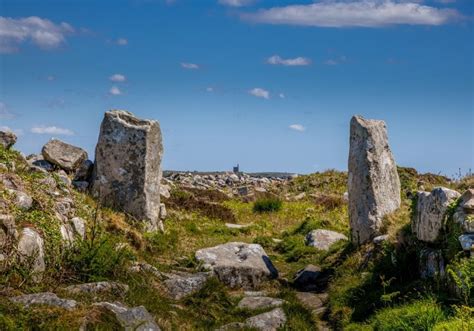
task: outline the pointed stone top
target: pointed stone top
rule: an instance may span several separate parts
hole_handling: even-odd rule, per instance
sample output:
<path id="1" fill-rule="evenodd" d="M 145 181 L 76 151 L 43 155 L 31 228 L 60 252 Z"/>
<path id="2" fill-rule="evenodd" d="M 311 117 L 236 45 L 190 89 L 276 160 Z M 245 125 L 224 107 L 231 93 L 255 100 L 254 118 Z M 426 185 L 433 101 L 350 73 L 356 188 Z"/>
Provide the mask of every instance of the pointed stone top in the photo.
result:
<path id="1" fill-rule="evenodd" d="M 142 119 L 141 119 L 137 117 L 132 113 L 125 110 L 113 109 L 105 113 L 105 117 L 110 117 L 114 118 L 123 124 L 128 126 L 141 127 L 146 127 L 151 125 L 158 124 L 158 122 L 154 120 Z"/>
<path id="2" fill-rule="evenodd" d="M 365 119 L 363 116 L 359 115 L 354 115 L 351 120 L 351 125 L 359 124 L 360 126 L 367 127 L 378 125 L 381 125 L 386 126 L 385 121 L 381 120 L 371 119 Z"/>

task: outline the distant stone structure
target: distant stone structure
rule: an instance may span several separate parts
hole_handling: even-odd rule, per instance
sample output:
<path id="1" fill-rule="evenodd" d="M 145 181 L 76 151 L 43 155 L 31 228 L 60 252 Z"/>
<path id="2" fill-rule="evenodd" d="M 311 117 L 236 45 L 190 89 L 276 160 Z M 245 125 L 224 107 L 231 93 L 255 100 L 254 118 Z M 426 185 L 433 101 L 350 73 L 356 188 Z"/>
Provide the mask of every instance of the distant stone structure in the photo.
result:
<path id="1" fill-rule="evenodd" d="M 150 231 L 162 227 L 160 219 L 160 195 L 161 161 L 163 152 L 161 130 L 158 122 L 153 120 L 143 120 L 136 117 L 130 112 L 119 110 L 113 110 L 105 113 L 101 126 L 99 138 L 96 148 L 92 185 L 92 194 L 97 197 L 104 205 L 118 209 L 130 214 L 140 220 L 148 221 L 147 227 Z"/>
<path id="2" fill-rule="evenodd" d="M 239 168 L 239 164 L 237 164 L 237 165 L 233 167 L 233 173 L 239 173 L 240 172 Z"/>
<path id="3" fill-rule="evenodd" d="M 401 203 L 400 190 L 400 183 L 395 162 L 389 146 L 385 122 L 380 120 L 367 120 L 359 116 L 354 116 L 351 121 L 350 130 L 350 146 L 348 168 L 349 172 L 348 179 L 349 216 L 350 220 L 352 242 L 357 245 L 365 243 L 378 235 L 384 216 L 398 209 Z"/>

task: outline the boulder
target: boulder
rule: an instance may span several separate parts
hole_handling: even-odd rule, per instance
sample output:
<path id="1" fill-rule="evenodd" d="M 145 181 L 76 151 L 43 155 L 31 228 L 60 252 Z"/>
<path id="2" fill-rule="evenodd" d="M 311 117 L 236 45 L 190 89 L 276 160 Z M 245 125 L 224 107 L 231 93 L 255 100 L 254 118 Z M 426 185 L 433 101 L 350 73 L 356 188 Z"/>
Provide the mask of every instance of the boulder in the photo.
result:
<path id="1" fill-rule="evenodd" d="M 55 166 L 51 163 L 45 160 L 41 154 L 32 154 L 27 157 L 27 160 L 28 164 L 36 168 L 42 169 L 47 172 L 53 171 Z"/>
<path id="2" fill-rule="evenodd" d="M 312 231 L 307 234 L 306 239 L 306 245 L 315 247 L 315 248 L 326 251 L 335 243 L 341 240 L 349 240 L 346 236 L 340 233 L 333 231 L 322 229 L 318 229 Z"/>
<path id="3" fill-rule="evenodd" d="M 462 230 L 467 233 L 474 233 L 474 189 L 469 189 L 462 194 L 461 198 L 460 196 L 459 204 L 453 216 L 454 221 L 461 225 Z"/>
<path id="4" fill-rule="evenodd" d="M 165 286 L 170 297 L 176 300 L 180 300 L 186 296 L 196 292 L 203 288 L 206 282 L 213 274 L 209 272 L 201 272 L 193 274 L 190 273 L 180 272 L 169 274 L 164 274 L 164 276 L 168 278 L 163 282 Z"/>
<path id="5" fill-rule="evenodd" d="M 463 250 L 468 252 L 472 252 L 474 249 L 474 234 L 461 234 L 458 239 Z"/>
<path id="6" fill-rule="evenodd" d="M 293 281 L 293 286 L 298 289 L 304 291 L 316 291 L 318 288 L 318 282 L 322 274 L 320 267 L 312 265 L 308 265 L 302 269 L 297 272 Z"/>
<path id="7" fill-rule="evenodd" d="M 22 191 L 10 189 L 8 189 L 8 192 L 14 196 L 14 200 L 13 201 L 16 207 L 22 210 L 30 210 L 33 204 L 33 199 L 26 193 Z"/>
<path id="8" fill-rule="evenodd" d="M 17 137 L 13 132 L 9 131 L 0 131 L 0 144 L 4 149 L 8 149 L 16 143 L 17 139 Z"/>
<path id="9" fill-rule="evenodd" d="M 421 278 L 425 279 L 430 278 L 444 278 L 445 274 L 445 265 L 441 250 L 437 250 L 429 248 L 424 248 L 420 253 L 420 272 Z"/>
<path id="10" fill-rule="evenodd" d="M 27 227 L 22 230 L 18 244 L 18 251 L 21 262 L 25 265 L 31 268 L 33 275 L 33 281 L 40 281 L 42 277 L 42 273 L 45 271 L 44 250 L 44 244 L 43 240 L 36 230 Z"/>
<path id="11" fill-rule="evenodd" d="M 245 297 L 238 303 L 238 308 L 243 309 L 253 310 L 264 309 L 274 308 L 282 306 L 284 302 L 284 300 L 276 298 L 269 297 L 253 296 L 247 296 L 249 297 Z"/>
<path id="12" fill-rule="evenodd" d="M 90 160 L 86 160 L 85 159 L 77 169 L 74 176 L 74 181 L 84 181 L 88 182 L 89 181 L 92 174 L 93 170 L 94 163 Z"/>
<path id="13" fill-rule="evenodd" d="M 380 120 L 367 120 L 359 116 L 354 116 L 351 121 L 350 132 L 350 146 L 348 168 L 349 215 L 351 228 L 351 238 L 353 243 L 358 245 L 369 241 L 374 237 L 380 234 L 379 231 L 382 224 L 382 217 L 398 209 L 401 203 L 400 190 L 400 183 L 394 158 L 389 146 L 385 122 Z"/>
<path id="14" fill-rule="evenodd" d="M 436 242 L 445 224 L 446 218 L 446 211 L 450 204 L 461 195 L 457 192 L 443 187 L 439 187 L 430 192 L 417 192 L 417 203 L 414 215 L 412 219 L 412 230 L 419 240 L 427 242 Z"/>
<path id="15" fill-rule="evenodd" d="M 257 244 L 249 244 L 237 242 L 228 243 L 209 248 L 201 249 L 196 252 L 195 256 L 198 261 L 202 262 L 204 267 L 213 271 L 221 282 L 232 288 L 237 288 L 254 289 L 259 287 L 263 281 L 277 277 L 278 273 L 274 266 L 262 247 Z"/>
<path id="16" fill-rule="evenodd" d="M 137 219 L 146 221 L 148 230 L 157 230 L 159 223 L 160 201 L 160 167 L 163 150 L 160 126 L 157 121 L 139 119 L 129 112 L 116 110 L 106 112 L 102 122 L 98 142 L 96 147 L 94 169 L 92 179 L 92 194 L 97 197 L 104 205 L 121 210 L 128 213 Z"/>
<path id="17" fill-rule="evenodd" d="M 161 330 L 145 307 L 141 306 L 129 308 L 122 304 L 118 302 L 111 303 L 107 302 L 102 302 L 93 305 L 99 307 L 112 315 L 115 319 L 118 324 L 126 331 L 158 331 Z"/>
<path id="18" fill-rule="evenodd" d="M 77 303 L 75 300 L 63 299 L 59 298 L 56 294 L 49 292 L 44 292 L 42 293 L 30 294 L 14 297 L 9 299 L 12 301 L 21 304 L 27 308 L 33 305 L 45 305 L 49 306 L 58 307 L 68 310 L 72 310 L 77 307 Z"/>
<path id="19" fill-rule="evenodd" d="M 82 163 L 87 159 L 87 152 L 80 148 L 66 143 L 60 140 L 52 139 L 47 144 L 43 146 L 42 150 L 42 154 L 45 160 L 46 160 L 64 170 L 70 172 L 74 171 L 79 168 Z"/>

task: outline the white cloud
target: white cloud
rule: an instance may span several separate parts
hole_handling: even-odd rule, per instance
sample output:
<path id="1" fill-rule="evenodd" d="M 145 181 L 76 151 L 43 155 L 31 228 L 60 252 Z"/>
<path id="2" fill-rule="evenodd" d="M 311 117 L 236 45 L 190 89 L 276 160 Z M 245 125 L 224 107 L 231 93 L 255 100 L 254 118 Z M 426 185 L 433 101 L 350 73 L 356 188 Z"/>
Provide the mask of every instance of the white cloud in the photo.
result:
<path id="1" fill-rule="evenodd" d="M 461 18 L 462 17 L 458 11 L 451 9 L 443 9 L 417 3 L 413 0 L 410 1 L 402 0 L 323 0 L 317 3 L 300 5 L 291 5 L 260 10 L 253 13 L 246 13 L 241 15 L 242 18 L 250 21 L 259 23 L 327 27 L 377 27 L 400 24 L 419 25 L 442 25 L 452 20 Z"/>
<path id="2" fill-rule="evenodd" d="M 214 92 L 214 88 L 212 87 L 207 87 L 206 90 L 208 92 Z"/>
<path id="3" fill-rule="evenodd" d="M 274 65 L 295 66 L 305 66 L 310 65 L 311 61 L 309 58 L 302 57 L 290 58 L 286 59 L 282 58 L 278 55 L 273 55 L 267 59 L 267 63 L 270 64 Z"/>
<path id="4" fill-rule="evenodd" d="M 114 82 L 124 82 L 126 81 L 126 77 L 124 75 L 120 74 L 115 74 L 109 77 L 110 82 L 111 81 Z"/>
<path id="5" fill-rule="evenodd" d="M 112 86 L 109 90 L 109 94 L 114 95 L 121 95 L 122 93 L 120 89 L 116 86 Z"/>
<path id="6" fill-rule="evenodd" d="M 284 93 L 279 93 L 279 97 L 282 99 L 284 99 L 286 97 Z"/>
<path id="7" fill-rule="evenodd" d="M 189 69 L 196 70 L 200 68 L 199 65 L 192 63 L 181 63 L 181 67 L 187 69 Z"/>
<path id="8" fill-rule="evenodd" d="M 267 99 L 271 98 L 270 97 L 270 95 L 269 91 L 266 90 L 261 88 L 253 88 L 253 89 L 249 91 L 249 94 L 253 95 L 253 96 L 262 98 Z"/>
<path id="9" fill-rule="evenodd" d="M 54 126 L 36 126 L 31 129 L 31 132 L 36 134 L 40 134 L 61 135 L 67 135 L 69 136 L 74 135 L 74 132 L 68 129 L 58 127 Z"/>
<path id="10" fill-rule="evenodd" d="M 116 40 L 116 44 L 120 46 L 124 46 L 128 45 L 128 40 L 124 38 L 119 38 Z"/>
<path id="11" fill-rule="evenodd" d="M 48 75 L 46 78 L 47 81 L 53 81 L 57 78 L 53 75 Z"/>
<path id="12" fill-rule="evenodd" d="M 256 1 L 254 0 L 218 0 L 218 2 L 219 4 L 233 7 L 241 7 L 250 5 L 254 3 Z"/>
<path id="13" fill-rule="evenodd" d="M 293 124 L 289 126 L 290 129 L 301 132 L 305 131 L 306 128 L 303 125 L 299 124 Z"/>
<path id="14" fill-rule="evenodd" d="M 16 19 L 7 17 L 0 17 L 0 53 L 13 53 L 18 51 L 21 44 L 26 42 L 30 42 L 42 49 L 53 49 L 58 47 L 66 42 L 66 36 L 75 32 L 73 27 L 67 23 L 61 22 L 63 23 L 56 24 L 49 20 L 34 16 Z"/>
<path id="15" fill-rule="evenodd" d="M 5 103 L 1 102 L 0 103 L 0 119 L 10 119 L 14 117 L 13 113 L 11 113 L 11 112 Z"/>

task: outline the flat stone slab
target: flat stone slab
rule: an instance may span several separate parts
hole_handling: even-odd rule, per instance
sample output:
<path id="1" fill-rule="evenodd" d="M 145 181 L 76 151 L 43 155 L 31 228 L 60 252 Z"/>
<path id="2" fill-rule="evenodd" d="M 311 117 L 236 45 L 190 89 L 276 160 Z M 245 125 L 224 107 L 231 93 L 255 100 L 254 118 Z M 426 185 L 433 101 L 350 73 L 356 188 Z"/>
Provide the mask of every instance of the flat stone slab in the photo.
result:
<path id="1" fill-rule="evenodd" d="M 179 272 L 181 273 L 164 273 L 165 276 L 169 278 L 164 281 L 164 284 L 170 296 L 171 297 L 176 300 L 180 300 L 186 296 L 196 292 L 203 288 L 208 279 L 212 276 L 212 272 L 202 272 L 193 274 L 189 273 Z"/>
<path id="2" fill-rule="evenodd" d="M 253 310 L 262 309 L 274 308 L 282 306 L 284 302 L 284 300 L 276 298 L 268 297 L 251 296 L 247 297 L 244 297 L 239 303 L 237 308 Z"/>
<path id="3" fill-rule="evenodd" d="M 333 244 L 341 240 L 349 240 L 346 236 L 340 233 L 334 231 L 322 229 L 318 229 L 312 231 L 307 234 L 306 239 L 306 243 L 308 246 L 312 246 L 318 249 L 327 251 Z"/>
<path id="4" fill-rule="evenodd" d="M 257 315 L 247 319 L 245 323 L 248 327 L 254 328 L 258 330 L 265 331 L 275 331 L 284 326 L 287 320 L 286 314 L 284 313 L 283 309 L 279 308 L 274 309 L 265 313 Z"/>
<path id="5" fill-rule="evenodd" d="M 318 294 L 314 293 L 304 292 L 297 292 L 296 295 L 297 298 L 303 306 L 317 315 L 324 307 L 328 300 L 328 295 L 325 293 Z"/>
<path id="6" fill-rule="evenodd" d="M 63 308 L 68 310 L 72 310 L 77 306 L 77 302 L 75 300 L 63 299 L 59 298 L 56 294 L 49 292 L 40 293 L 23 295 L 11 298 L 9 299 L 13 302 L 21 304 L 28 308 L 32 305 L 45 305 Z"/>
<path id="7" fill-rule="evenodd" d="M 118 302 L 111 303 L 109 302 L 102 302 L 93 305 L 100 307 L 113 314 L 119 324 L 127 331 L 159 331 L 161 330 L 145 307 L 141 306 L 129 308 L 122 304 Z"/>
<path id="8" fill-rule="evenodd" d="M 111 294 L 124 295 L 129 289 L 128 285 L 116 282 L 101 281 L 103 282 L 96 282 L 73 285 L 66 287 L 65 290 L 66 291 L 73 294 L 103 294 L 107 293 Z"/>
<path id="9" fill-rule="evenodd" d="M 243 229 L 248 228 L 253 225 L 251 224 L 237 224 L 229 223 L 225 223 L 225 226 L 230 229 Z"/>
<path id="10" fill-rule="evenodd" d="M 195 255 L 196 259 L 203 263 L 203 267 L 213 271 L 221 282 L 232 288 L 257 289 L 263 281 L 275 278 L 279 275 L 270 259 L 262 247 L 257 244 L 250 244 L 237 242 L 228 243 L 209 248 L 198 250 Z"/>

